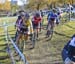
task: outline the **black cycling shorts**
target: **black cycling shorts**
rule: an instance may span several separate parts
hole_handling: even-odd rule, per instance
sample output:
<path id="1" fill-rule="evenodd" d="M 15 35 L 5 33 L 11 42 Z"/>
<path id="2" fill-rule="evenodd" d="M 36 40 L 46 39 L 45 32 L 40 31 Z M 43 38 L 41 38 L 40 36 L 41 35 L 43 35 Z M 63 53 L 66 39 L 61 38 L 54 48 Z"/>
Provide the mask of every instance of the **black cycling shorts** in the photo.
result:
<path id="1" fill-rule="evenodd" d="M 23 34 L 27 34 L 28 32 L 28 28 L 20 28 L 20 31 L 19 29 L 18 33 Z"/>
<path id="2" fill-rule="evenodd" d="M 33 22 L 33 29 L 37 29 L 39 25 L 40 24 L 34 24 Z"/>
<path id="3" fill-rule="evenodd" d="M 55 18 L 50 18 L 51 21 L 55 21 Z"/>

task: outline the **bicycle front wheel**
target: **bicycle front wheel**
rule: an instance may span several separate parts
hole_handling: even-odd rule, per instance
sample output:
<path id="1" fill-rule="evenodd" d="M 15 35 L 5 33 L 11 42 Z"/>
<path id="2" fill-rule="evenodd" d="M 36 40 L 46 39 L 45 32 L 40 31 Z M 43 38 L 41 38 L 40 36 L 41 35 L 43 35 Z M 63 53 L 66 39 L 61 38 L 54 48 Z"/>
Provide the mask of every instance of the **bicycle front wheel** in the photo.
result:
<path id="1" fill-rule="evenodd" d="M 22 53 L 23 53 L 24 47 L 25 40 L 24 42 L 24 40 L 20 40 L 18 46 L 19 44 L 19 48 Z"/>

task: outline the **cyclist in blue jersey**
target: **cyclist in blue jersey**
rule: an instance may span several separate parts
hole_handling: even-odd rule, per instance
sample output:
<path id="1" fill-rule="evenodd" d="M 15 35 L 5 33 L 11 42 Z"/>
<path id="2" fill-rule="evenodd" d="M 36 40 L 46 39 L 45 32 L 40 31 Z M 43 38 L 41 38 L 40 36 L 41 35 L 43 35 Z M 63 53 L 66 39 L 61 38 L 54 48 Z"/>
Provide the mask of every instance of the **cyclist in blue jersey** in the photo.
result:
<path id="1" fill-rule="evenodd" d="M 56 10 L 54 8 L 48 15 L 47 19 L 48 21 L 48 25 L 51 25 L 51 28 L 53 28 L 57 17 Z"/>
<path id="2" fill-rule="evenodd" d="M 54 25 L 55 27 L 55 22 L 57 18 L 56 10 L 54 9 L 48 14 L 47 18 L 48 22 L 47 26 L 47 30 L 46 37 L 50 37 L 49 36 L 53 31 Z"/>

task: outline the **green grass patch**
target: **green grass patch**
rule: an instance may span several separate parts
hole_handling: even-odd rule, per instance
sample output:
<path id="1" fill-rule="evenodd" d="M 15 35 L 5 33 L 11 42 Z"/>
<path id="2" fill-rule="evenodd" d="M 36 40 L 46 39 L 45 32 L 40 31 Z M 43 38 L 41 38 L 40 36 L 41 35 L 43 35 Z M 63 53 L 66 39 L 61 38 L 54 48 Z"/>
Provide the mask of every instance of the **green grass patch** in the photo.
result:
<path id="1" fill-rule="evenodd" d="M 36 60 L 40 60 L 39 61 L 43 59 L 47 60 L 51 61 L 50 60 L 54 62 L 54 60 L 56 60 L 61 59 L 58 61 L 62 61 L 61 58 L 61 52 L 65 44 L 69 41 L 71 36 L 74 34 L 75 34 L 75 22 L 69 22 L 65 23 L 63 25 L 55 26 L 53 37 L 51 41 L 42 41 L 45 40 L 45 38 L 43 38 L 43 40 L 42 40 L 37 43 L 36 42 L 36 47 L 32 50 L 25 51 L 24 54 L 26 54 L 26 56 L 29 56 L 31 62 L 32 59 L 32 61 Z M 2 32 L 4 32 L 3 28 L 0 28 L 0 33 L 3 33 L 1 34 L 0 34 L 0 38 L 1 42 L 0 40 L 0 45 L 6 44 L 6 42 L 4 38 L 6 36 L 2 35 L 5 34 Z M 13 27 L 15 26 L 10 26 L 12 27 L 8 27 L 9 34 L 14 37 L 14 35 L 16 31 L 17 30 Z M 9 58 L 5 60 L 0 60 L 0 63 L 5 64 L 6 64 L 10 63 L 10 59 Z M 1 56 L 6 56 L 7 55 L 6 51 L 5 53 L 1 52 L 0 55 Z M 5 46 L 0 46 L 0 50 L 4 49 Z M 46 16 L 44 19 L 44 24 L 46 24 L 47 20 L 46 21 Z M 42 33 L 46 32 L 47 31 L 43 31 Z M 40 35 L 42 34 L 38 35 L 41 37 Z M 12 20 L 11 22 L 13 22 Z M 45 37 L 45 34 L 44 35 Z M 5 63 L 6 62 L 8 63 Z"/>

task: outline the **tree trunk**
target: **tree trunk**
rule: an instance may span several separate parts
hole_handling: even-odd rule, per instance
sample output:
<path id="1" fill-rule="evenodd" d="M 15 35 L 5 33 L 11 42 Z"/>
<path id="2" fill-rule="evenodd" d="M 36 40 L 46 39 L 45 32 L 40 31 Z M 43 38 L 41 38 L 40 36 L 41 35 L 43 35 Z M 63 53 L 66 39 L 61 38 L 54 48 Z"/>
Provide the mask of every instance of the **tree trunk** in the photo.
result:
<path id="1" fill-rule="evenodd" d="M 75 1 L 72 0 L 72 4 L 73 6 L 73 2 Z"/>
<path id="2" fill-rule="evenodd" d="M 38 3 L 36 9 L 39 10 L 40 10 L 40 4 L 42 3 Z"/>
<path id="3" fill-rule="evenodd" d="M 54 1 L 54 8 L 56 8 L 56 3 Z"/>

